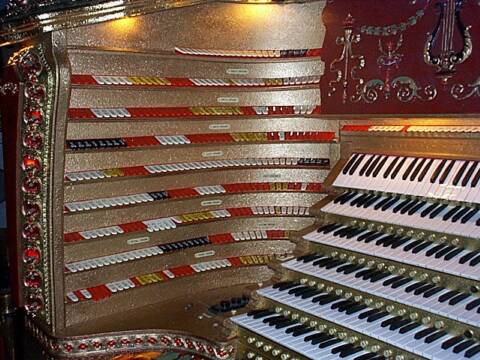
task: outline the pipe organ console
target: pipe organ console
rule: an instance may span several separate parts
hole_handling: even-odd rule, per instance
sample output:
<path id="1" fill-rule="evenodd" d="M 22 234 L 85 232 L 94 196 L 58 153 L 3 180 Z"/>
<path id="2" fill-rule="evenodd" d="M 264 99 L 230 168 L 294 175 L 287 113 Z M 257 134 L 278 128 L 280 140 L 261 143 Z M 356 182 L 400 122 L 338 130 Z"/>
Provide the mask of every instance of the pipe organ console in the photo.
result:
<path id="1" fill-rule="evenodd" d="M 474 116 L 398 117 L 393 111 L 341 116 L 351 100 L 349 77 L 356 79 L 365 64 L 349 69 L 349 62 L 357 61 L 349 31 L 356 31 L 351 16 L 343 23 L 346 36 L 326 45 L 329 23 L 343 21 L 333 13 L 322 16 L 327 1 L 273 4 L 122 2 L 122 11 L 112 2 L 101 1 L 51 14 L 51 23 L 40 16 L 27 33 L 26 25 L 2 29 L 0 40 L 7 44 L 30 38 L 14 46 L 2 76 L 2 122 L 6 147 L 7 201 L 13 288 L 16 304 L 24 309 L 26 325 L 51 358 L 152 359 L 177 359 L 334 360 L 480 359 L 480 158 L 479 127 Z M 323 85 L 342 80 L 344 94 L 324 91 Z M 343 56 L 326 65 L 326 58 L 344 44 Z M 324 111 L 337 95 L 342 99 L 337 110 Z M 338 74 L 334 65 L 345 60 L 345 69 Z"/>

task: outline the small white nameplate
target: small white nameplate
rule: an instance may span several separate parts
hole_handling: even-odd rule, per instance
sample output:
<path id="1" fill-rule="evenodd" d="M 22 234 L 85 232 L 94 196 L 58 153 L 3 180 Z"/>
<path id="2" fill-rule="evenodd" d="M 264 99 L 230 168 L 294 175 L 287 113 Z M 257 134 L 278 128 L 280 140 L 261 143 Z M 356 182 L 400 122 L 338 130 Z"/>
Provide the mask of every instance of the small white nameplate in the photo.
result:
<path id="1" fill-rule="evenodd" d="M 223 151 L 210 151 L 206 152 L 202 152 L 202 157 L 218 157 L 223 156 Z"/>
<path id="2" fill-rule="evenodd" d="M 206 200 L 201 202 L 201 206 L 205 206 L 204 207 L 208 206 L 212 206 L 221 205 L 222 204 L 222 200 Z"/>
<path id="3" fill-rule="evenodd" d="M 222 103 L 235 104 L 239 102 L 239 98 L 237 97 L 218 97 L 217 100 L 218 103 Z"/>
<path id="4" fill-rule="evenodd" d="M 271 173 L 266 173 L 268 174 L 263 174 L 263 176 L 261 177 L 266 178 L 280 178 L 281 176 L 281 174 Z"/>
<path id="5" fill-rule="evenodd" d="M 209 127 L 210 130 L 227 130 L 231 128 L 231 125 L 229 124 L 210 124 Z"/>
<path id="6" fill-rule="evenodd" d="M 127 240 L 127 244 L 130 245 L 134 245 L 143 243 L 151 241 L 149 237 L 142 237 L 140 238 L 136 238 Z"/>
<path id="7" fill-rule="evenodd" d="M 210 251 L 200 252 L 194 254 L 194 257 L 197 258 L 202 258 L 211 256 L 215 255 L 215 251 L 213 250 Z"/>
<path id="8" fill-rule="evenodd" d="M 244 68 L 230 68 L 226 70 L 226 73 L 230 75 L 247 75 L 249 74 L 249 70 Z"/>

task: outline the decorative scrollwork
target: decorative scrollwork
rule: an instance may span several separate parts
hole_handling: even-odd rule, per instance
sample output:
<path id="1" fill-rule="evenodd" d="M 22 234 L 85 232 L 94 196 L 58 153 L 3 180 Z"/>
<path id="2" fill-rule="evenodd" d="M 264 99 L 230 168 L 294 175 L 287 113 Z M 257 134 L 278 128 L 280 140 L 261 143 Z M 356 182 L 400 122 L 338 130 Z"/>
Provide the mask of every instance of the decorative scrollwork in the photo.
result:
<path id="1" fill-rule="evenodd" d="M 429 85 L 423 88 L 417 85 L 417 83 L 411 77 L 406 76 L 395 77 L 388 85 L 383 80 L 377 79 L 372 79 L 365 83 L 365 85 L 359 88 L 352 102 L 358 102 L 362 101 L 368 104 L 372 104 L 382 97 L 387 101 L 390 95 L 390 91 L 385 89 L 392 87 L 395 91 L 395 95 L 396 99 L 404 103 L 411 102 L 415 100 L 426 101 L 431 101 L 437 96 L 437 90 L 433 85 Z"/>
<path id="2" fill-rule="evenodd" d="M 396 96 L 399 101 L 404 102 L 409 102 L 416 99 L 423 101 L 430 101 L 434 99 L 437 94 L 437 90 L 433 85 L 429 85 L 423 88 L 417 85 L 415 81 L 411 78 L 406 76 L 401 76 L 392 80 L 391 85 L 396 91 Z"/>
<path id="3" fill-rule="evenodd" d="M 362 86 L 364 82 L 362 78 L 356 74 L 365 67 L 365 62 L 364 55 L 353 55 L 352 45 L 360 42 L 360 34 L 355 34 L 353 30 L 354 20 L 350 13 L 344 21 L 344 35 L 336 39 L 336 44 L 343 47 L 343 49 L 340 57 L 333 60 L 329 67 L 329 71 L 336 74 L 336 78 L 329 82 L 329 91 L 328 96 L 332 96 L 337 90 L 337 88 L 340 84 L 342 89 L 342 102 L 345 104 L 348 98 L 348 93 L 349 81 L 352 80 L 354 89 L 357 89 Z M 338 68 L 339 64 L 342 64 L 342 68 Z"/>
<path id="4" fill-rule="evenodd" d="M 469 84 L 466 86 L 462 84 L 454 84 L 452 87 L 450 92 L 453 98 L 457 100 L 464 100 L 468 99 L 472 97 L 480 97 L 480 77 L 478 77 L 473 83 Z"/>

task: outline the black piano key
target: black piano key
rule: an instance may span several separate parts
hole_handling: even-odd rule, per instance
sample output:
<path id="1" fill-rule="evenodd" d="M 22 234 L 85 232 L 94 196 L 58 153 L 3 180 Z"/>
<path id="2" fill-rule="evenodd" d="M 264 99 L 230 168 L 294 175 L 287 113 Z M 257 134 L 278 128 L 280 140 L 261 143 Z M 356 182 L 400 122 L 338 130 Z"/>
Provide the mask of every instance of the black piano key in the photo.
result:
<path id="1" fill-rule="evenodd" d="M 440 204 L 440 206 L 438 207 L 430 213 L 429 218 L 432 219 L 433 219 L 439 215 L 442 211 L 448 207 L 448 205 L 446 204 Z"/>
<path id="2" fill-rule="evenodd" d="M 401 334 L 405 334 L 417 328 L 422 325 L 422 324 L 418 322 L 414 322 L 407 325 L 406 325 L 399 330 L 400 335 Z"/>
<path id="3" fill-rule="evenodd" d="M 417 246 L 423 243 L 425 241 L 421 240 L 416 240 L 406 245 L 403 249 L 403 250 L 408 252 Z"/>
<path id="4" fill-rule="evenodd" d="M 274 327 L 277 329 L 281 329 L 284 328 L 289 327 L 297 323 L 297 321 L 296 320 L 286 319 L 286 321 L 277 323 Z"/>
<path id="5" fill-rule="evenodd" d="M 385 327 L 389 326 L 398 321 L 402 320 L 404 318 L 401 316 L 396 316 L 392 317 L 383 321 L 382 320 L 381 327 Z"/>
<path id="6" fill-rule="evenodd" d="M 322 340 L 329 336 L 327 334 L 323 332 L 319 332 L 319 333 L 312 334 L 307 336 L 304 340 L 305 342 L 309 342 L 316 339 L 320 339 Z"/>
<path id="7" fill-rule="evenodd" d="M 413 199 L 411 201 L 400 210 L 400 214 L 404 214 L 408 212 L 410 209 L 419 203 L 419 200 Z"/>
<path id="8" fill-rule="evenodd" d="M 479 264 L 480 262 L 480 255 L 476 257 L 471 260 L 469 264 L 471 266 L 475 266 Z"/>
<path id="9" fill-rule="evenodd" d="M 338 339 L 333 339 L 329 340 L 319 344 L 319 348 L 326 348 L 336 344 L 340 342 L 342 342 L 342 340 Z"/>
<path id="10" fill-rule="evenodd" d="M 320 294 L 322 291 L 317 289 L 313 289 L 308 292 L 303 293 L 301 296 L 302 299 L 306 299 Z"/>
<path id="11" fill-rule="evenodd" d="M 407 325 L 412 322 L 411 320 L 407 318 L 408 319 L 402 319 L 391 324 L 389 328 L 391 331 L 395 331 L 406 325 Z"/>
<path id="12" fill-rule="evenodd" d="M 376 178 L 381 170 L 384 166 L 388 158 L 388 156 L 383 156 L 381 160 L 375 169 L 372 175 L 375 179 Z"/>
<path id="13" fill-rule="evenodd" d="M 313 266 L 318 266 L 322 267 L 325 264 L 332 261 L 332 259 L 330 258 L 324 258 L 317 260 L 312 263 Z"/>
<path id="14" fill-rule="evenodd" d="M 333 225 L 327 229 L 325 229 L 322 231 L 325 235 L 326 234 L 330 233 L 344 226 L 343 224 L 337 224 Z"/>
<path id="15" fill-rule="evenodd" d="M 297 258 L 297 261 L 300 261 L 306 263 L 311 262 L 323 256 L 322 254 L 316 253 L 311 253 L 304 255 Z"/>
<path id="16" fill-rule="evenodd" d="M 367 237 L 364 241 L 365 243 L 369 243 L 376 240 L 381 237 L 385 235 L 384 233 L 377 232 Z"/>
<path id="17" fill-rule="evenodd" d="M 469 349 L 465 352 L 465 356 L 466 358 L 470 358 L 474 356 L 480 352 L 480 344 Z"/>
<path id="18" fill-rule="evenodd" d="M 410 215 L 410 216 L 416 213 L 426 205 L 427 203 L 426 201 L 423 201 L 419 202 L 410 209 L 409 208 L 408 215 Z"/>
<path id="19" fill-rule="evenodd" d="M 420 252 L 430 246 L 433 242 L 431 241 L 425 241 L 416 246 L 412 249 L 411 248 L 412 253 L 416 254 Z"/>
<path id="20" fill-rule="evenodd" d="M 452 217 L 452 222 L 455 223 L 462 218 L 463 218 L 464 215 L 468 213 L 472 209 L 469 207 L 464 207 Z"/>
<path id="21" fill-rule="evenodd" d="M 260 318 L 275 314 L 275 311 L 274 311 L 270 309 L 256 309 L 258 310 L 253 310 L 247 313 L 247 316 L 250 316 L 254 318 L 255 319 L 260 319 Z"/>
<path id="22" fill-rule="evenodd" d="M 384 281 L 382 285 L 384 286 L 388 286 L 394 283 L 395 282 L 400 280 L 403 279 L 403 276 L 398 275 L 398 276 L 393 277 Z"/>
<path id="23" fill-rule="evenodd" d="M 360 164 L 363 160 L 365 158 L 366 154 L 361 154 L 357 159 L 356 161 L 352 166 L 348 172 L 349 175 L 353 175 Z"/>
<path id="24" fill-rule="evenodd" d="M 405 171 L 402 176 L 402 180 L 405 181 L 406 181 L 412 172 L 415 166 L 419 160 L 419 158 L 414 158 L 414 160 L 410 163 Z"/>
<path id="25" fill-rule="evenodd" d="M 376 155 L 374 160 L 373 160 L 365 173 L 366 178 L 367 177 L 370 177 L 373 171 L 376 167 L 382 156 L 380 155 Z"/>
<path id="26" fill-rule="evenodd" d="M 364 354 L 357 357 L 352 360 L 371 360 L 377 355 L 374 353 L 366 353 L 368 354 Z"/>
<path id="27" fill-rule="evenodd" d="M 384 235 L 384 236 L 378 239 L 375 243 L 377 246 L 381 245 L 393 237 L 395 236 L 393 235 Z"/>
<path id="28" fill-rule="evenodd" d="M 480 180 L 480 166 L 477 171 L 472 180 L 471 185 L 472 188 L 476 188 Z"/>
<path id="29" fill-rule="evenodd" d="M 465 263 L 473 258 L 479 254 L 480 254 L 480 251 L 478 250 L 476 250 L 462 256 L 459 261 L 460 264 L 465 264 Z"/>
<path id="30" fill-rule="evenodd" d="M 398 175 L 406 160 L 406 157 L 402 157 L 391 174 L 390 179 L 394 180 Z"/>
<path id="31" fill-rule="evenodd" d="M 475 343 L 474 341 L 470 339 L 471 340 L 467 340 L 457 345 L 453 348 L 453 352 L 457 354 L 462 352 L 469 348 L 470 347 Z"/>
<path id="32" fill-rule="evenodd" d="M 441 295 L 438 300 L 439 302 L 443 303 L 450 299 L 451 298 L 459 294 L 460 294 L 460 292 L 453 290 Z"/>
<path id="33" fill-rule="evenodd" d="M 336 302 L 330 306 L 332 310 L 336 309 L 340 309 L 343 305 L 347 305 L 351 303 L 351 301 L 349 300 L 344 300 Z"/>
<path id="34" fill-rule="evenodd" d="M 369 207 L 378 201 L 382 196 L 380 195 L 375 195 L 368 200 L 364 202 L 363 207 L 365 209 Z"/>
<path id="35" fill-rule="evenodd" d="M 415 168 L 411 175 L 409 180 L 412 182 L 415 181 L 415 180 L 417 176 L 420 172 L 420 171 L 426 162 L 428 160 L 425 158 L 421 158 L 420 162 L 418 164 Z"/>
<path id="36" fill-rule="evenodd" d="M 357 241 L 362 241 L 371 235 L 375 234 L 377 232 L 373 230 L 368 232 L 367 232 L 361 235 L 357 238 Z"/>
<path id="37" fill-rule="evenodd" d="M 387 210 L 393 206 L 401 200 L 402 199 L 398 196 L 388 202 L 383 205 L 381 209 L 382 211 L 386 211 Z"/>
<path id="38" fill-rule="evenodd" d="M 355 347 L 351 344 L 344 344 L 339 346 L 338 346 L 332 349 L 331 353 L 334 354 L 341 353 L 342 351 Z"/>
<path id="39" fill-rule="evenodd" d="M 362 195 L 357 192 L 353 192 L 348 196 L 339 201 L 339 203 L 343 205 L 344 204 L 358 196 L 360 195 Z"/>
<path id="40" fill-rule="evenodd" d="M 344 271 L 348 270 L 356 266 L 357 265 L 353 264 L 348 263 L 346 264 L 341 266 L 336 269 L 336 272 L 340 273 Z"/>
<path id="41" fill-rule="evenodd" d="M 345 262 L 340 260 L 338 260 L 325 266 L 325 269 L 330 270 L 328 269 L 332 269 L 339 266 L 340 265 L 345 264 Z"/>
<path id="42" fill-rule="evenodd" d="M 476 215 L 479 210 L 480 209 L 476 208 L 469 211 L 463 218 L 462 216 L 461 223 L 463 224 L 467 223 L 474 215 Z"/>
<path id="43" fill-rule="evenodd" d="M 440 185 L 445 183 L 448 176 L 452 170 L 453 167 L 456 162 L 456 160 L 451 160 L 445 169 L 439 180 Z"/>
<path id="44" fill-rule="evenodd" d="M 427 284 L 414 290 L 414 295 L 420 295 L 429 290 L 433 289 L 435 286 L 435 284 Z"/>
<path id="45" fill-rule="evenodd" d="M 346 191 L 338 196 L 332 202 L 336 204 L 339 203 L 346 198 L 347 198 L 353 194 L 351 193 L 355 193 L 351 191 L 350 191 Z M 329 225 L 324 225 L 327 226 Z"/>
<path id="46" fill-rule="evenodd" d="M 364 200 L 370 196 L 370 194 L 369 193 L 365 193 L 360 196 L 352 200 L 349 205 L 352 206 L 354 206 L 360 203 L 361 204 Z"/>
<path id="47" fill-rule="evenodd" d="M 370 269 L 368 268 L 363 270 L 362 270 L 356 273 L 355 276 L 356 278 L 360 278 L 366 276 L 364 275 L 368 275 L 376 271 L 374 269 Z"/>
<path id="48" fill-rule="evenodd" d="M 323 342 L 331 340 L 335 338 L 333 335 L 326 335 L 322 337 L 320 337 L 311 341 L 312 345 L 315 345 L 325 343 Z"/>
<path id="49" fill-rule="evenodd" d="M 430 183 L 435 183 L 440 176 L 441 172 L 447 161 L 447 160 L 444 159 L 440 161 L 440 162 L 437 166 L 437 167 L 434 171 L 430 179 Z"/>
<path id="50" fill-rule="evenodd" d="M 384 272 L 380 273 L 370 277 L 370 282 L 374 283 L 375 282 L 379 281 L 391 275 L 391 273 L 387 272 Z"/>
<path id="51" fill-rule="evenodd" d="M 355 354 L 364 350 L 361 346 L 356 346 L 356 347 L 352 345 L 351 348 L 349 348 L 345 350 L 340 353 L 340 358 L 345 358 Z"/>
<path id="52" fill-rule="evenodd" d="M 447 261 L 449 261 L 456 257 L 459 254 L 465 249 L 462 248 L 454 248 L 456 249 L 447 254 L 444 258 Z"/>
<path id="53" fill-rule="evenodd" d="M 312 291 L 312 290 L 316 290 L 315 288 L 309 287 L 305 287 L 307 288 L 303 288 L 298 291 L 297 291 L 293 294 L 297 297 L 299 297 L 305 294 L 306 293 L 308 293 Z"/>
<path id="54" fill-rule="evenodd" d="M 397 213 L 398 212 L 405 206 L 413 200 L 409 199 L 405 199 L 393 208 L 393 213 Z"/>
<path id="55" fill-rule="evenodd" d="M 441 205 L 442 204 L 435 203 L 433 203 L 427 206 L 420 214 L 422 218 L 423 218 L 430 214 L 435 209 Z"/>
<path id="56" fill-rule="evenodd" d="M 439 244 L 429 249 L 425 254 L 425 255 L 429 257 L 433 255 L 437 252 L 447 246 L 444 244 Z"/>
<path id="57" fill-rule="evenodd" d="M 383 175 L 384 180 L 385 179 L 390 176 L 390 175 L 394 168 L 396 164 L 399 160 L 400 159 L 397 155 L 397 158 L 396 156 L 392 162 L 391 162 Z"/>
<path id="58" fill-rule="evenodd" d="M 374 209 L 377 210 L 384 206 L 384 205 L 392 199 L 392 197 L 386 197 L 380 201 L 376 204 L 375 203 Z"/>
<path id="59" fill-rule="evenodd" d="M 444 220 L 442 221 L 446 221 L 448 220 L 462 208 L 461 206 L 456 206 L 451 209 L 445 214 L 444 215 L 442 219 Z"/>
<path id="60" fill-rule="evenodd" d="M 423 295 L 424 298 L 429 298 L 438 293 L 446 289 L 442 287 L 434 287 L 425 292 Z"/>
<path id="61" fill-rule="evenodd" d="M 425 285 L 427 283 L 423 282 L 416 282 L 406 287 L 405 292 L 409 293 L 412 292 L 418 288 L 419 288 Z"/>
<path id="62" fill-rule="evenodd" d="M 408 278 L 404 278 L 400 280 L 395 282 L 391 285 L 391 288 L 395 289 L 407 284 L 413 280 L 414 279 Z"/>
<path id="63" fill-rule="evenodd" d="M 424 342 L 428 344 L 440 339 L 448 334 L 447 333 L 447 332 L 442 330 L 434 333 L 428 336 L 424 339 Z"/>
<path id="64" fill-rule="evenodd" d="M 277 315 L 279 316 L 274 316 L 267 318 L 262 321 L 263 323 L 268 324 L 271 326 L 275 325 L 278 323 L 282 322 L 285 318 L 283 315 Z"/>
<path id="65" fill-rule="evenodd" d="M 298 287 L 288 290 L 288 294 L 295 294 L 302 291 L 303 290 L 308 290 L 311 288 L 307 286 L 301 286 L 299 287 Z"/>
<path id="66" fill-rule="evenodd" d="M 375 157 L 375 155 L 371 155 L 368 159 L 364 164 L 362 167 L 359 172 L 359 176 L 363 176 L 366 172 L 369 167 L 373 161 L 373 160 Z"/>
<path id="67" fill-rule="evenodd" d="M 300 336 L 315 330 L 316 329 L 314 329 L 310 327 L 305 327 L 305 328 L 297 330 L 293 332 L 292 333 L 293 336 L 296 337 Z"/>
<path id="68" fill-rule="evenodd" d="M 334 301 L 340 299 L 341 297 L 337 295 L 327 294 L 323 295 L 320 295 L 313 299 L 312 300 L 313 304 L 314 303 L 318 302 L 322 306 Z"/>
<path id="69" fill-rule="evenodd" d="M 346 314 L 350 315 L 353 314 L 354 314 L 367 308 L 368 308 L 367 305 L 363 304 L 360 304 L 353 306 L 348 309 L 347 308 Z"/>
<path id="70" fill-rule="evenodd" d="M 423 182 L 424 179 L 430 168 L 431 167 L 434 160 L 430 158 L 427 164 L 422 170 L 419 175 L 418 179 L 416 180 L 419 182 Z"/>
<path id="71" fill-rule="evenodd" d="M 465 338 L 462 336 L 457 336 L 452 338 L 451 338 L 442 343 L 442 349 L 446 350 L 447 349 L 461 342 Z"/>
<path id="72" fill-rule="evenodd" d="M 352 228 L 347 226 L 339 228 L 332 233 L 333 235 L 334 236 L 338 236 L 345 232 L 346 231 L 347 231 Z"/>
<path id="73" fill-rule="evenodd" d="M 410 237 L 404 237 L 397 240 L 393 243 L 391 244 L 391 248 L 394 249 L 398 248 L 399 247 L 412 240 Z"/>
<path id="74" fill-rule="evenodd" d="M 389 313 L 384 311 L 380 311 L 382 312 L 379 312 L 369 316 L 367 319 L 367 322 L 371 323 L 381 319 L 382 318 L 388 315 L 389 315 Z"/>
<path id="75" fill-rule="evenodd" d="M 465 307 L 468 311 L 475 309 L 478 306 L 480 306 L 480 297 L 478 298 L 477 298 L 468 303 Z"/>
<path id="76" fill-rule="evenodd" d="M 462 187 L 466 187 L 468 183 L 472 177 L 476 168 L 478 164 L 478 162 L 476 161 L 474 161 L 469 168 L 465 176 L 462 181 Z"/>
<path id="77" fill-rule="evenodd" d="M 288 333 L 293 333 L 294 331 L 302 329 L 307 327 L 307 326 L 302 324 L 298 324 L 298 325 L 293 326 L 285 330 L 285 333 L 290 334 Z"/>
<path id="78" fill-rule="evenodd" d="M 346 274 L 349 274 L 361 269 L 365 266 L 358 264 L 356 265 L 355 266 L 355 267 L 343 271 L 345 275 Z"/>
<path id="79" fill-rule="evenodd" d="M 470 297 L 471 296 L 470 294 L 462 293 L 450 299 L 448 303 L 450 304 L 448 305 L 455 305 L 460 302 Z"/>
<path id="80" fill-rule="evenodd" d="M 346 175 L 357 159 L 360 155 L 361 154 L 356 153 L 351 156 L 349 160 L 344 167 L 342 171 L 343 175 Z"/>
<path id="81" fill-rule="evenodd" d="M 452 181 L 453 186 L 458 186 L 459 183 L 463 176 L 467 170 L 468 164 L 469 166 L 469 161 L 464 161 L 464 163 L 460 167 L 454 177 L 453 182 Z"/>
<path id="82" fill-rule="evenodd" d="M 360 319 L 364 319 L 369 317 L 380 312 L 380 310 L 376 309 L 371 309 L 363 312 L 358 315 L 359 320 Z"/>
<path id="83" fill-rule="evenodd" d="M 437 331 L 438 330 L 434 327 L 429 327 L 431 328 L 427 328 L 420 331 L 415 334 L 414 337 L 417 340 L 419 340 L 430 335 L 431 334 Z"/>
<path id="84" fill-rule="evenodd" d="M 439 251 L 435 254 L 435 258 L 439 259 L 440 258 L 451 252 L 453 250 L 457 248 L 451 244 L 450 246 L 448 246 Z"/>

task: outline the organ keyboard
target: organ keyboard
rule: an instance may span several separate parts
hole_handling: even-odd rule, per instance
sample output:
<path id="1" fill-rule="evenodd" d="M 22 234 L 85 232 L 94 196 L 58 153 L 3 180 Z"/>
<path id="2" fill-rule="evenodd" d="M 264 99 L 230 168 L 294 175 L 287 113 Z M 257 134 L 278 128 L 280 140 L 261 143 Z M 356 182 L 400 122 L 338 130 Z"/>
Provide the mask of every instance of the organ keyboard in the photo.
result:
<path id="1" fill-rule="evenodd" d="M 479 279 L 480 253 L 478 245 L 480 234 L 480 213 L 478 207 L 480 192 L 480 176 L 479 159 L 472 152 L 456 151 L 446 154 L 440 144 L 444 139 L 468 133 L 475 134 L 477 128 L 391 125 L 366 126 L 346 124 L 341 131 L 342 157 L 323 184 L 331 195 L 311 208 L 310 212 L 318 217 L 318 223 L 292 235 L 297 245 L 297 257 L 274 266 L 279 275 L 278 282 L 255 292 L 256 309 L 229 319 L 240 342 L 241 356 L 254 359 L 266 358 L 299 359 L 480 359 L 480 314 Z M 474 149 L 478 146 L 473 136 L 468 144 Z M 413 140 L 417 141 L 415 147 L 407 147 Z"/>

